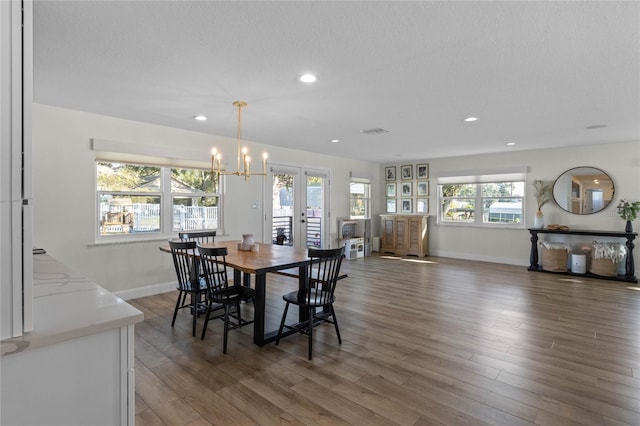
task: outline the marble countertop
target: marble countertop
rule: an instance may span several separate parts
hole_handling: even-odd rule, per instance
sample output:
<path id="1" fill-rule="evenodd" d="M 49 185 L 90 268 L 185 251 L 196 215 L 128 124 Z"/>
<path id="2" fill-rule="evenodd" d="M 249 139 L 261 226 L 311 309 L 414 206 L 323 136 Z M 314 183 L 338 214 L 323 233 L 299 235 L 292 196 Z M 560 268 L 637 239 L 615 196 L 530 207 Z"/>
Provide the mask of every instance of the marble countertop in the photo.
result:
<path id="1" fill-rule="evenodd" d="M 33 256 L 33 296 L 34 330 L 19 337 L 6 339 L 0 342 L 1 355 L 4 356 L 62 342 L 143 321 L 143 313 L 95 283 L 75 273 L 47 254 L 38 254 Z"/>

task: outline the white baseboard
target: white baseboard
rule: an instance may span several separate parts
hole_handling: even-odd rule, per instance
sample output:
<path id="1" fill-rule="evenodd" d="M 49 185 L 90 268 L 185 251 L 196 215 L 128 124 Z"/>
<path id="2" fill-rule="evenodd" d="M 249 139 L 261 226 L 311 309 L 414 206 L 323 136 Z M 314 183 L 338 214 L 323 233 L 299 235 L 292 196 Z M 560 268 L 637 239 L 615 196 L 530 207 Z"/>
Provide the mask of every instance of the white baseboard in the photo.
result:
<path id="1" fill-rule="evenodd" d="M 112 293 L 124 300 L 130 300 L 153 295 L 160 294 L 176 290 L 176 282 L 169 282 L 167 283 L 155 284 L 139 288 L 129 289 L 114 292 Z"/>
<path id="2" fill-rule="evenodd" d="M 435 251 L 430 250 L 430 255 L 435 256 L 477 261 L 488 262 L 492 263 L 505 264 L 517 266 L 529 266 L 529 261 L 528 257 L 524 260 L 515 261 L 511 258 L 495 257 L 490 256 L 455 252 L 450 252 L 434 250 Z"/>

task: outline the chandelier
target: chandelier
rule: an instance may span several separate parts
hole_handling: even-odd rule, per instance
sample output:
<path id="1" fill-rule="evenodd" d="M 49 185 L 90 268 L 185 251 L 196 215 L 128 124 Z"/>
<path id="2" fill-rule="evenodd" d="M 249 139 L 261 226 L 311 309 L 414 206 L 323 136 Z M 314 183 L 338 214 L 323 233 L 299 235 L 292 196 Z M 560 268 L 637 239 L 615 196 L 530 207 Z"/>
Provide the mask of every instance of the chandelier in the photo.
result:
<path id="1" fill-rule="evenodd" d="M 237 138 L 237 165 L 235 171 L 221 170 L 221 161 L 222 155 L 215 147 L 211 151 L 211 169 L 212 173 L 215 177 L 215 182 L 219 182 L 220 176 L 228 175 L 243 176 L 247 182 L 251 176 L 266 176 L 267 164 L 267 158 L 268 156 L 266 152 L 262 154 L 262 172 L 260 173 L 250 171 L 251 158 L 246 147 L 241 148 L 242 126 L 242 108 L 247 106 L 246 101 L 236 101 L 232 104 L 237 108 L 238 113 Z"/>

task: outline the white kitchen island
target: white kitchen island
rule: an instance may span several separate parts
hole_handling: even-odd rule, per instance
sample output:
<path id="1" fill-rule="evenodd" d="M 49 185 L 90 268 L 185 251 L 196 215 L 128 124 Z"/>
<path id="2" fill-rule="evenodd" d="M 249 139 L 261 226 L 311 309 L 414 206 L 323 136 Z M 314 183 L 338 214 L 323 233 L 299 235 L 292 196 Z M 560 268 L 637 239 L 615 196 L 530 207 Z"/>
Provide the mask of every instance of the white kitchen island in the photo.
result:
<path id="1" fill-rule="evenodd" d="M 13 425 L 133 425 L 135 412 L 134 324 L 144 319 L 141 312 L 96 284 L 74 273 L 46 253 L 33 256 L 33 294 L 34 330 L 20 337 L 3 340 L 0 345 L 2 355 L 0 359 L 0 424 Z"/>

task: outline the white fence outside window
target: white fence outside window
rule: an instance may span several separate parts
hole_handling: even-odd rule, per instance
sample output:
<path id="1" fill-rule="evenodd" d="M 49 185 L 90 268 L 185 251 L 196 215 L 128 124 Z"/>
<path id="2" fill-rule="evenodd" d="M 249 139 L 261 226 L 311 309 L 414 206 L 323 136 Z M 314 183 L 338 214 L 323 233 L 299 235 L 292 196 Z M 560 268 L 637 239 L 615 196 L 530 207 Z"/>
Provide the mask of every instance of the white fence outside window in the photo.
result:
<path id="1" fill-rule="evenodd" d="M 134 233 L 143 232 L 160 232 L 160 204 L 135 203 L 123 205 L 122 204 L 100 203 L 100 210 L 101 223 L 100 230 L 101 235 Z M 218 207 L 189 206 L 173 205 L 173 231 L 182 231 L 210 229 L 217 229 L 219 225 Z"/>

